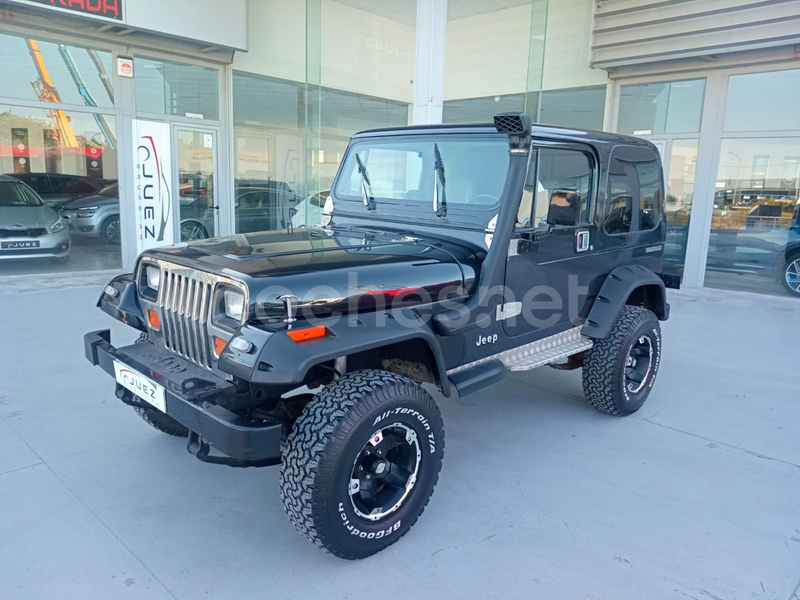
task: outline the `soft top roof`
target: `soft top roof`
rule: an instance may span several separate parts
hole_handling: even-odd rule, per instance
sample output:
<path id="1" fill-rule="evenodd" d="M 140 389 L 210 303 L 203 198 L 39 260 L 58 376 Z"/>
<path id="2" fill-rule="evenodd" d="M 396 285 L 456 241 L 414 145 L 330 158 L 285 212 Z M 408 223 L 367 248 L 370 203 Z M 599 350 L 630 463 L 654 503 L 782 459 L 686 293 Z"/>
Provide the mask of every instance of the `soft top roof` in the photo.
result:
<path id="1" fill-rule="evenodd" d="M 640 138 L 614 133 L 539 124 L 533 124 L 532 129 L 532 138 L 560 139 L 598 144 L 619 144 L 642 145 L 651 146 L 650 142 Z M 462 134 L 474 134 L 478 133 L 491 134 L 497 134 L 496 128 L 490 124 L 442 124 L 440 125 L 420 125 L 366 130 L 355 134 L 352 139 L 413 134 L 440 134 L 445 133 Z"/>

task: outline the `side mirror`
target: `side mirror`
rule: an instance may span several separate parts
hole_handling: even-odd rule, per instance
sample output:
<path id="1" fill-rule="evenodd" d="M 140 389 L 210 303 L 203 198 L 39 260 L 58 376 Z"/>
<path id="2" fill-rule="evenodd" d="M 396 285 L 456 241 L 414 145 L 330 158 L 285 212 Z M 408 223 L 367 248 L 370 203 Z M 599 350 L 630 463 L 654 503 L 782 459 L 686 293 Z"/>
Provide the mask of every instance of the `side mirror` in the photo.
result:
<path id="1" fill-rule="evenodd" d="M 580 203 L 580 195 L 577 191 L 573 190 L 556 189 L 551 192 L 547 220 L 548 225 L 574 226 L 577 225 L 579 219 Z"/>

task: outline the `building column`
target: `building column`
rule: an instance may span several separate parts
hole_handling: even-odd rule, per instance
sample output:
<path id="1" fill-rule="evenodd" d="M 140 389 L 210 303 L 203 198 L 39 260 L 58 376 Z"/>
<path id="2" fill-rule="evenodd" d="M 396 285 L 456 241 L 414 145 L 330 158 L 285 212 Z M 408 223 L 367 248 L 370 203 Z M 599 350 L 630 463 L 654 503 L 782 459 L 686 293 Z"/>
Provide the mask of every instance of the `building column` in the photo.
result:
<path id="1" fill-rule="evenodd" d="M 133 78 L 119 76 L 117 68 L 117 56 L 132 56 L 131 48 L 118 48 L 113 54 L 113 71 L 112 75 L 116 116 L 116 128 L 118 160 L 118 182 L 120 213 L 121 252 L 122 268 L 127 271 L 132 270 L 138 255 L 137 240 L 135 200 L 134 194 L 135 186 L 135 156 L 133 136 L 133 120 L 135 116 L 135 94 Z"/>
<path id="2" fill-rule="evenodd" d="M 697 171 L 688 234 L 682 285 L 687 288 L 704 286 L 705 270 L 711 231 L 720 147 L 720 140 L 723 127 L 727 90 L 727 78 L 722 71 L 711 71 L 706 80 L 706 90 L 704 102 L 698 151 Z"/>
<path id="3" fill-rule="evenodd" d="M 447 0 L 417 0 L 416 15 L 416 30 L 414 86 L 413 124 L 418 125 L 442 123 L 446 31 L 447 27 Z"/>

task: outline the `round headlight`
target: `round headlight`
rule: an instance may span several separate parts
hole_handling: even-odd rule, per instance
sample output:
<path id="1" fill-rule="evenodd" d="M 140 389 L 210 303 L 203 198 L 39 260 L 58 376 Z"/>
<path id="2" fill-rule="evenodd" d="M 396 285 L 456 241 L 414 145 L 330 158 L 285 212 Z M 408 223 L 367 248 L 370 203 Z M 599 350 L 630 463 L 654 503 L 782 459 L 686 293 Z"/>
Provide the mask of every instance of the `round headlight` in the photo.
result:
<path id="1" fill-rule="evenodd" d="M 160 268 L 152 265 L 145 266 L 146 281 L 149 288 L 156 291 L 159 289 L 160 283 Z"/>
<path id="2" fill-rule="evenodd" d="M 230 290 L 225 290 L 223 295 L 224 301 L 224 312 L 226 316 L 237 321 L 241 321 L 244 314 L 244 298 L 243 294 Z"/>

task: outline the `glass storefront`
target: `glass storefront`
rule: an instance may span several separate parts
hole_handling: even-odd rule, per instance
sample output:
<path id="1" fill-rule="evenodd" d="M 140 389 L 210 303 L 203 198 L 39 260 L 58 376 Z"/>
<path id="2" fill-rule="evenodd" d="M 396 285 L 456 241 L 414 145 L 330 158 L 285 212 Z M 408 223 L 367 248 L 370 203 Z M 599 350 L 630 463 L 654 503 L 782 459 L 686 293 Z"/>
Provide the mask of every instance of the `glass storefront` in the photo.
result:
<path id="1" fill-rule="evenodd" d="M 118 39 L 96 48 L 14 33 L 0 34 L 0 82 L 0 171 L 31 187 L 19 192 L 2 185 L 8 200 L 0 199 L 0 274 L 120 268 L 123 231 L 125 263 L 133 260 L 134 209 L 129 188 L 120 191 L 117 178 L 131 177 L 131 150 L 117 147 L 118 129 L 126 140 L 132 118 L 166 123 L 164 147 L 172 165 L 169 181 L 179 202 L 174 214 L 176 240 L 316 224 L 351 135 L 365 129 L 403 126 L 436 118 L 436 111 L 414 115 L 415 58 L 431 41 L 417 38 L 417 0 L 377 3 L 360 0 L 259 0 L 248 5 L 248 51 L 222 55 L 210 46 L 202 51 L 168 53 L 140 45 L 121 46 Z M 438 21 L 444 35 L 444 75 L 425 110 L 441 105 L 443 123 L 489 122 L 496 113 L 526 110 L 538 123 L 597 130 L 605 128 L 650 139 L 661 154 L 665 172 L 668 231 L 664 272 L 685 277 L 683 283 L 778 294 L 800 289 L 800 206 L 800 67 L 758 65 L 750 67 L 694 66 L 686 75 L 648 75 L 644 64 L 612 74 L 589 65 L 594 20 L 592 0 L 504 0 L 500 2 L 448 1 L 446 22 Z M 133 56 L 133 80 L 119 79 L 114 55 Z"/>
<path id="2" fill-rule="evenodd" d="M 505 2 L 502 6 L 477 0 L 459 2 L 448 2 L 444 86 L 443 123 L 461 123 L 490 122 L 496 113 L 526 110 L 534 115 L 538 94 L 541 89 L 542 67 L 547 9 L 547 0 L 524 0 Z"/>
<path id="3" fill-rule="evenodd" d="M 394 2 L 391 7 L 354 1 L 315 0 L 302 9 L 297 5 L 272 2 L 268 4 L 273 19 L 285 18 L 282 30 L 274 35 L 290 36 L 301 45 L 305 42 L 306 65 L 294 65 L 289 61 L 256 60 L 260 47 L 234 63 L 233 84 L 234 201 L 236 232 L 263 230 L 265 221 L 279 227 L 289 224 L 295 227 L 318 225 L 321 208 L 351 136 L 362 129 L 410 125 L 413 88 L 416 4 L 414 0 Z"/>
<path id="4" fill-rule="evenodd" d="M 108 269 L 121 267 L 119 202 L 116 190 L 118 164 L 113 85 L 110 78 L 111 54 L 106 51 L 0 33 L 0 54 L 5 58 L 0 66 L 1 95 L 8 100 L 0 106 L 0 173 L 5 175 L 0 196 L 0 275 L 50 271 Z"/>
<path id="5" fill-rule="evenodd" d="M 723 137 L 721 141 L 706 271 L 706 286 L 778 294 L 789 292 L 800 297 L 800 223 L 797 218 L 800 199 L 800 111 L 800 69 L 731 75 L 729 79 Z"/>
<path id="6" fill-rule="evenodd" d="M 640 136 L 651 140 L 661 152 L 667 186 L 666 208 L 668 228 L 665 249 L 665 273 L 682 277 L 684 270 L 697 169 L 700 134 L 706 82 L 705 77 L 696 79 L 620 85 L 617 132 L 625 134 Z"/>
<path id="7" fill-rule="evenodd" d="M 219 120 L 219 70 L 199 66 L 138 57 L 134 61 L 136 112 L 161 114 L 200 119 Z"/>

